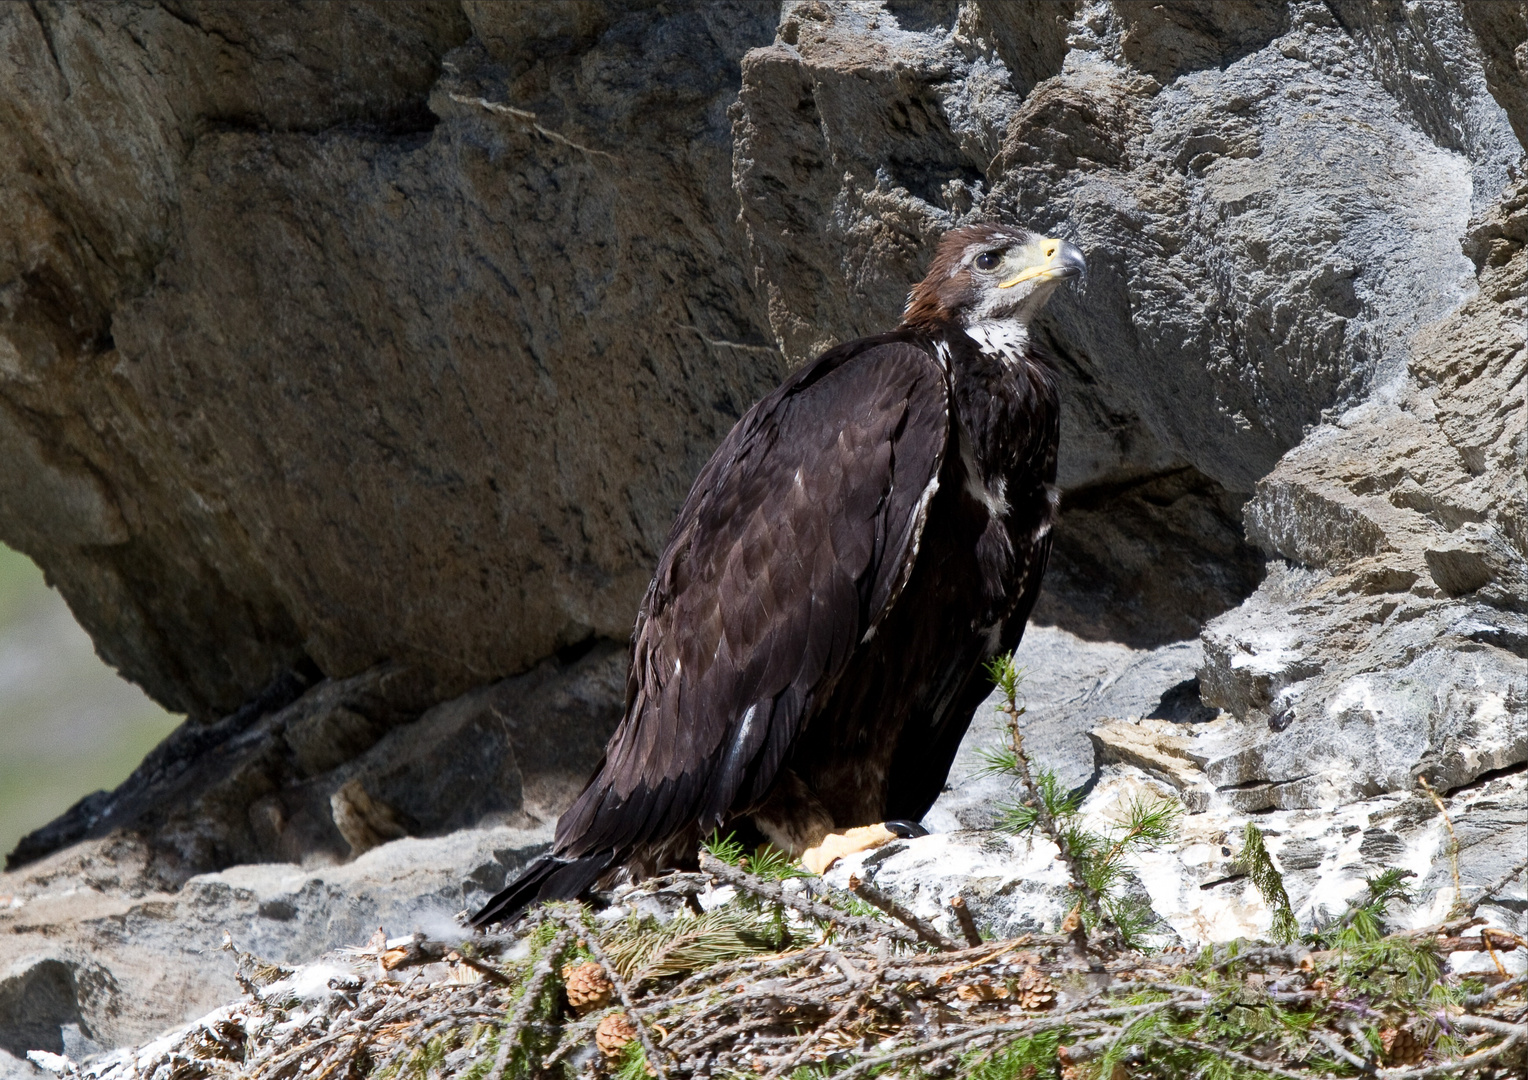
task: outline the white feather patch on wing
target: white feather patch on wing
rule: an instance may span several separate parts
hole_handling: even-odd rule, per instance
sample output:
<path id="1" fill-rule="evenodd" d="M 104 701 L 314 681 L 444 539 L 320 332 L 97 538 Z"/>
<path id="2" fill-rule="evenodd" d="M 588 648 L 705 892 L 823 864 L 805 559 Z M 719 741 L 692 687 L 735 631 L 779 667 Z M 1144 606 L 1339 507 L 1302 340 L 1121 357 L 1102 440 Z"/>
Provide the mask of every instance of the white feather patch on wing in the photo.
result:
<path id="1" fill-rule="evenodd" d="M 882 618 L 894 606 L 907 582 L 918 553 L 930 503 L 939 488 L 939 475 L 941 460 L 936 460 L 933 475 L 921 494 L 914 511 L 908 551 L 899 570 L 898 578 L 890 592 L 881 613 Z M 878 627 L 879 619 L 875 619 L 862 637 L 861 644 L 871 641 Z"/>
<path id="2" fill-rule="evenodd" d="M 740 775 L 743 755 L 746 751 L 751 731 L 754 725 L 758 704 L 751 704 L 741 717 L 738 729 L 732 741 L 721 769 L 717 774 L 723 777 L 733 778 Z"/>
<path id="3" fill-rule="evenodd" d="M 1034 541 L 1042 540 L 1050 531 L 1059 514 L 1059 507 L 1061 499 L 1060 489 L 1055 484 L 1045 484 L 1045 490 L 1047 505 L 1047 512 L 1042 520 L 1033 532 Z"/>

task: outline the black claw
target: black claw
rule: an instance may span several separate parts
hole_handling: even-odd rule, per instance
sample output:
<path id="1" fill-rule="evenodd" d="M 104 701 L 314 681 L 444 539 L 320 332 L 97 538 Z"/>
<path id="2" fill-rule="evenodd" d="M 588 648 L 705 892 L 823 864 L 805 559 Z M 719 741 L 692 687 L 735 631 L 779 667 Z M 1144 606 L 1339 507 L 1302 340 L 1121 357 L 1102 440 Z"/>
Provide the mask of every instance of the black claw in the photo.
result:
<path id="1" fill-rule="evenodd" d="M 891 820 L 883 823 L 886 828 L 900 838 L 914 838 L 928 835 L 928 830 L 916 822 L 905 820 Z"/>

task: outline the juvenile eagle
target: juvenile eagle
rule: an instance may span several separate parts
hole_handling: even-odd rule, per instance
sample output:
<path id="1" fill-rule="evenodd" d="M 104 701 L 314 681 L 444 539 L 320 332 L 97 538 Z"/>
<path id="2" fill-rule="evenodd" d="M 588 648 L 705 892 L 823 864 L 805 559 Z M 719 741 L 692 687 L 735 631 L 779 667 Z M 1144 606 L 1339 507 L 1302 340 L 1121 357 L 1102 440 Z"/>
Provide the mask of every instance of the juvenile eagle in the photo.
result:
<path id="1" fill-rule="evenodd" d="M 919 820 L 936 800 L 973 713 L 989 692 L 982 665 L 1017 646 L 1039 590 L 1057 510 L 1058 397 L 1053 367 L 1029 340 L 1027 325 L 1059 283 L 1084 272 L 1083 257 L 1072 245 L 1013 228 L 979 224 L 945 234 L 925 279 L 914 287 L 898 329 L 831 348 L 746 412 L 701 471 L 678 515 L 635 621 L 624 715 L 587 787 L 557 824 L 554 846 L 472 918 L 476 926 L 509 920 L 537 901 L 573 898 L 623 870 L 637 876 L 693 863 L 699 842 L 717 828 L 768 841 L 794 856 L 821 846 L 830 833 L 891 819 Z"/>

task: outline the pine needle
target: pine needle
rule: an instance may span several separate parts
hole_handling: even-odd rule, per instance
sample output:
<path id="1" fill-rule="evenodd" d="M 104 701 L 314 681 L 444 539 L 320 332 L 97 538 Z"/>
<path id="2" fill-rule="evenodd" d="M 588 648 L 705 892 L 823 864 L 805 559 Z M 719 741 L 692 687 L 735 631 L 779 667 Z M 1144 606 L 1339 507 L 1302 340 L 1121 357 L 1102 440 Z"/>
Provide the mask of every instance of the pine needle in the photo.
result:
<path id="1" fill-rule="evenodd" d="M 678 916 L 665 925 L 650 917 L 631 917 L 613 927 L 604 943 L 605 952 L 620 974 L 634 983 L 693 971 L 769 949 L 772 945 L 771 922 L 740 905 L 728 904 L 696 916 Z"/>

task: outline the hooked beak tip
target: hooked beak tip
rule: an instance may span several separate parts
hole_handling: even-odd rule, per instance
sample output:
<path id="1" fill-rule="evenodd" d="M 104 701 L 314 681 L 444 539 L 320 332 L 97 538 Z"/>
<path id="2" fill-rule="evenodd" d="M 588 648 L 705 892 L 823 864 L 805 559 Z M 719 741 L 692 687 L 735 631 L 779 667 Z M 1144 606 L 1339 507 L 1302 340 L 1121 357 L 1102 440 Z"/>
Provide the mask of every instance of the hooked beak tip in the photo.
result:
<path id="1" fill-rule="evenodd" d="M 1079 248 L 1063 241 L 1049 263 L 1051 271 L 1064 279 L 1086 276 L 1087 268 L 1085 259 Z"/>

